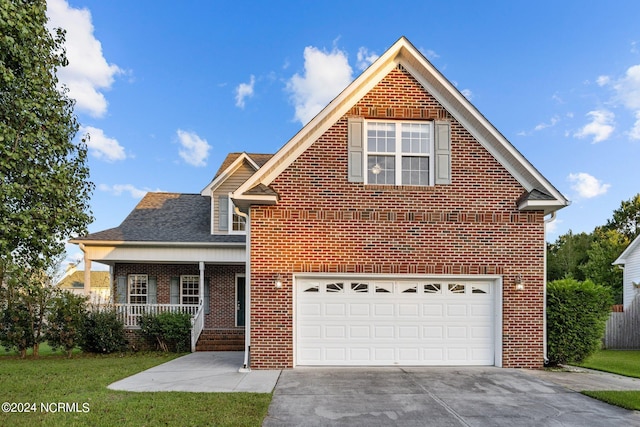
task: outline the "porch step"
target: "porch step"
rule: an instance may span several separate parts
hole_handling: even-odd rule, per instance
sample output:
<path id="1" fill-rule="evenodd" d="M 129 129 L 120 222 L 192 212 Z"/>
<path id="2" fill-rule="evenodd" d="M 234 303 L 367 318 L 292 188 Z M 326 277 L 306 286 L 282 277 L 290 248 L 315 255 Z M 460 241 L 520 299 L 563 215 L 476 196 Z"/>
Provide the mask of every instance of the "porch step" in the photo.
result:
<path id="1" fill-rule="evenodd" d="M 233 330 L 203 330 L 196 344 L 196 351 L 243 351 L 245 346 L 244 335 L 244 331 L 240 330 Z"/>

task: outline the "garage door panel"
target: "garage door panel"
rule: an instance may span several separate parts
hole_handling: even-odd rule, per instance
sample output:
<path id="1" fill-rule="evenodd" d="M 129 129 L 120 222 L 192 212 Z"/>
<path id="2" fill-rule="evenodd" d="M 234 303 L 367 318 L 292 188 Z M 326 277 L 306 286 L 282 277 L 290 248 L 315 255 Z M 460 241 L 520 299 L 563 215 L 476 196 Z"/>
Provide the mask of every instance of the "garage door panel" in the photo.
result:
<path id="1" fill-rule="evenodd" d="M 324 281 L 301 281 L 296 298 L 296 364 L 301 365 L 423 365 L 427 366 L 448 365 L 494 365 L 494 327 L 492 283 L 466 283 L 462 281 L 421 282 L 348 280 L 344 280 Z"/>

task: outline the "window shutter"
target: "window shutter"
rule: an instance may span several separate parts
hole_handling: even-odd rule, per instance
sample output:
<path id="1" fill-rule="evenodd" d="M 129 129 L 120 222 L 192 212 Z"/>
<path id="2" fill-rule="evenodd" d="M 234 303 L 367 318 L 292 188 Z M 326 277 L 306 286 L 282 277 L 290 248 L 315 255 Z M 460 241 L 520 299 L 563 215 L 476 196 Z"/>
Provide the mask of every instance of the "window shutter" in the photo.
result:
<path id="1" fill-rule="evenodd" d="M 228 196 L 218 196 L 218 222 L 219 220 L 218 229 L 221 231 L 228 231 L 229 217 L 229 200 Z"/>
<path id="2" fill-rule="evenodd" d="M 180 304 L 180 281 L 179 277 L 172 277 L 170 280 L 170 304 Z"/>
<path id="3" fill-rule="evenodd" d="M 204 286 L 203 305 L 204 314 L 209 314 L 210 312 L 210 280 L 209 278 L 205 278 Z"/>
<path id="4" fill-rule="evenodd" d="M 148 277 L 148 303 L 151 304 L 157 304 L 157 281 L 156 277 Z"/>
<path id="5" fill-rule="evenodd" d="M 116 279 L 116 304 L 127 304 L 127 276 L 118 276 Z"/>
<path id="6" fill-rule="evenodd" d="M 435 157 L 434 161 L 435 165 L 435 184 L 451 184 L 451 153 L 450 122 L 436 121 L 435 124 Z"/>
<path id="7" fill-rule="evenodd" d="M 363 126 L 363 118 L 348 118 L 348 182 L 364 182 L 364 149 Z"/>

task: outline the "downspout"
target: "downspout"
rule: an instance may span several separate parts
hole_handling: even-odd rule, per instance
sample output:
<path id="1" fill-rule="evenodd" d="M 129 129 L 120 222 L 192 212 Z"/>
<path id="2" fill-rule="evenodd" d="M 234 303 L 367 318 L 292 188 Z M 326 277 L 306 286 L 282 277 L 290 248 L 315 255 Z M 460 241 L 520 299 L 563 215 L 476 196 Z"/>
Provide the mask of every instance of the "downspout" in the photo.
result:
<path id="1" fill-rule="evenodd" d="M 544 262 L 543 275 L 543 285 L 544 283 L 543 292 L 543 355 L 544 363 L 546 366 L 549 362 L 548 356 L 547 333 L 547 251 L 546 232 L 547 224 L 553 222 L 556 218 L 556 213 L 555 211 L 551 213 L 550 218 L 544 220 L 544 254 L 543 258 Z"/>
<path id="2" fill-rule="evenodd" d="M 245 347 L 243 367 L 238 371 L 243 373 L 250 372 L 250 354 L 251 332 L 251 231 L 250 216 L 239 210 L 237 206 L 234 208 L 234 212 L 245 219 L 246 244 L 245 279 Z"/>

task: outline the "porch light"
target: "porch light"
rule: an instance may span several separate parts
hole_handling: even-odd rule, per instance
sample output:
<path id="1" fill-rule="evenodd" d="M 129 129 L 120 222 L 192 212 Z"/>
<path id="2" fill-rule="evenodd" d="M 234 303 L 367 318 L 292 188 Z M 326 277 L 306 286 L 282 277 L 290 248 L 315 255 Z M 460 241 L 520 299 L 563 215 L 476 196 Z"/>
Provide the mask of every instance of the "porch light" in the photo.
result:
<path id="1" fill-rule="evenodd" d="M 282 287 L 282 280 L 280 274 L 277 274 L 274 278 L 274 285 L 276 289 L 281 289 Z"/>
<path id="2" fill-rule="evenodd" d="M 524 285 L 522 282 L 522 275 L 520 274 L 518 274 L 515 279 L 514 282 L 515 287 L 516 291 L 520 291 L 524 290 Z"/>

